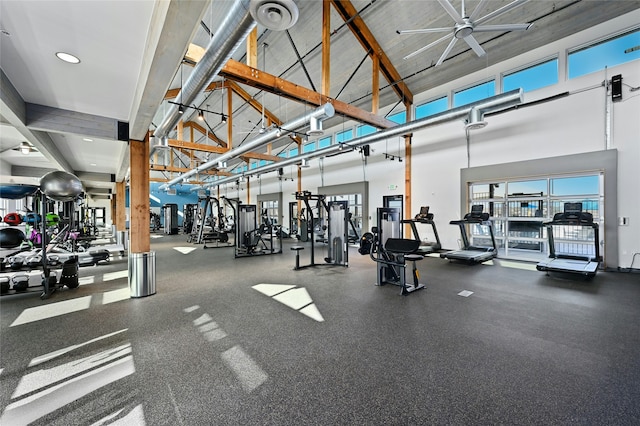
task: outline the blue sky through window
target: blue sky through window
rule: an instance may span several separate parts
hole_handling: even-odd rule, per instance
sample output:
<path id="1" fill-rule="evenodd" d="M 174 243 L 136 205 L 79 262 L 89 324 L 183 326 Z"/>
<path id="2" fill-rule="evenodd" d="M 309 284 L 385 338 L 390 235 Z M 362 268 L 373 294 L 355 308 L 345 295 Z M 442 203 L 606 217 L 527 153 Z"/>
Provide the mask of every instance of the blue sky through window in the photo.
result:
<path id="1" fill-rule="evenodd" d="M 406 111 L 403 111 L 389 116 L 388 119 L 398 124 L 402 124 L 406 122 Z"/>
<path id="2" fill-rule="evenodd" d="M 339 131 L 336 135 L 336 143 L 341 143 L 353 139 L 353 131 L 354 130 L 351 129 L 340 132 Z"/>
<path id="3" fill-rule="evenodd" d="M 454 93 L 453 98 L 453 106 L 457 107 L 469 104 L 495 95 L 495 81 L 493 80 Z"/>
<path id="4" fill-rule="evenodd" d="M 570 53 L 568 59 L 568 74 L 570 79 L 574 78 L 604 69 L 605 66 L 610 67 L 637 59 L 640 59 L 640 49 L 627 53 L 624 51 L 640 45 L 640 29 L 636 31 L 580 50 Z"/>
<path id="5" fill-rule="evenodd" d="M 527 92 L 558 83 L 558 58 L 506 75 L 503 78 L 503 91 L 506 92 L 520 88 Z"/>
<path id="6" fill-rule="evenodd" d="M 303 147 L 303 153 L 313 152 L 315 149 L 315 142 L 316 141 L 305 144 Z"/>
<path id="7" fill-rule="evenodd" d="M 448 107 L 448 100 L 446 96 L 441 98 L 431 101 L 421 105 L 417 106 L 415 112 L 416 119 L 427 117 L 445 111 Z"/>
<path id="8" fill-rule="evenodd" d="M 356 137 L 359 137 L 374 133 L 376 132 L 376 128 L 370 125 L 361 125 L 357 127 L 356 132 Z"/>
<path id="9" fill-rule="evenodd" d="M 331 145 L 331 137 L 329 136 L 323 138 L 318 140 L 318 147 L 319 149 L 327 147 Z"/>
<path id="10" fill-rule="evenodd" d="M 557 178 L 551 179 L 551 195 L 555 196 L 578 195 L 590 195 L 599 194 L 599 175 L 592 175 L 590 176 L 586 176 L 562 178 Z"/>

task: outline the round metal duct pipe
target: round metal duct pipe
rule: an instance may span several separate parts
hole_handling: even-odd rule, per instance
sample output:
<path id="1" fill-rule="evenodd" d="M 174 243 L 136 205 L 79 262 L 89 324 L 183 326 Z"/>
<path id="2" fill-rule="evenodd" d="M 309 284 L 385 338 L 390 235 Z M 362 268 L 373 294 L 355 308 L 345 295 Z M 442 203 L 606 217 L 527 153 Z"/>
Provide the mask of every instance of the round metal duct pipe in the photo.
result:
<path id="1" fill-rule="evenodd" d="M 391 137 L 404 135 L 419 130 L 455 120 L 463 120 L 471 118 L 472 113 L 476 118 L 482 119 L 484 114 L 505 109 L 522 103 L 524 99 L 522 89 L 518 89 L 467 105 L 449 110 L 435 115 L 416 120 L 348 141 L 348 147 L 355 148 L 381 141 Z M 234 182 L 238 179 L 253 175 L 268 173 L 290 165 L 301 164 L 303 160 L 322 157 L 337 153 L 341 150 L 341 145 L 333 145 L 310 153 L 304 154 L 251 170 L 245 173 L 227 177 L 192 189 L 192 191 L 221 185 L 225 183 Z"/>
<path id="2" fill-rule="evenodd" d="M 284 124 L 278 128 L 272 129 L 258 136 L 252 140 L 217 157 L 216 158 L 197 167 L 160 186 L 159 189 L 163 190 L 181 182 L 185 179 L 198 173 L 218 166 L 219 163 L 223 163 L 231 159 L 238 157 L 244 153 L 257 148 L 288 134 L 292 133 L 296 130 L 306 125 L 313 119 L 322 120 L 332 117 L 335 113 L 334 107 L 330 104 L 325 104 L 303 115 Z"/>
<path id="3" fill-rule="evenodd" d="M 256 25 L 249 9 L 251 0 L 237 0 L 226 17 L 211 39 L 202 58 L 194 68 L 191 74 L 176 98 L 184 105 L 190 105 L 219 72 L 227 61 Z M 177 124 L 181 116 L 178 105 L 170 104 L 169 110 L 162 121 L 154 131 L 154 136 L 161 139 L 169 134 Z M 150 156 L 155 151 L 155 147 L 151 147 Z"/>

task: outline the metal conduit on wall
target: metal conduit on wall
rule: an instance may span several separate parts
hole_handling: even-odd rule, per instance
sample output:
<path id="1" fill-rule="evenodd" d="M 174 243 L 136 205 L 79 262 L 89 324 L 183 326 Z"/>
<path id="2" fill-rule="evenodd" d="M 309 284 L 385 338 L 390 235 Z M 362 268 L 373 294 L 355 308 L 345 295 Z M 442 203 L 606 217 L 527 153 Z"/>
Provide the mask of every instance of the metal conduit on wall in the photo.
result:
<path id="1" fill-rule="evenodd" d="M 374 133 L 350 140 L 345 145 L 349 148 L 355 148 L 381 141 L 387 138 L 406 134 L 429 127 L 460 119 L 465 119 L 469 122 L 481 119 L 487 113 L 494 112 L 523 103 L 523 92 L 521 88 L 505 93 L 431 116 L 400 125 Z M 233 176 L 226 177 L 207 184 L 192 188 L 192 191 L 218 186 L 227 183 L 235 182 L 239 179 L 258 174 L 268 173 L 290 165 L 300 164 L 304 160 L 309 160 L 314 158 L 323 157 L 340 152 L 342 145 L 333 145 L 310 153 L 304 154 L 261 167 Z"/>

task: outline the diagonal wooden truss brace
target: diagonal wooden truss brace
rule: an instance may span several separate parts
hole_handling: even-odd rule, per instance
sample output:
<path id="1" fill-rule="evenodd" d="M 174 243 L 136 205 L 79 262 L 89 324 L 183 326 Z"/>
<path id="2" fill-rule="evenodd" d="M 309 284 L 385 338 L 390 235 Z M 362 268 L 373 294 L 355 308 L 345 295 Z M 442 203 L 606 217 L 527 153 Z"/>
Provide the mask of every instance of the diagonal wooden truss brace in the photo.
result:
<path id="1" fill-rule="evenodd" d="M 154 164 L 150 166 L 150 171 L 161 171 L 183 173 L 191 170 L 190 168 L 164 165 L 158 165 Z M 215 169 L 214 169 L 204 171 L 198 173 L 200 174 L 207 175 L 232 176 L 232 173 Z"/>
<path id="2" fill-rule="evenodd" d="M 413 104 L 413 95 L 407 86 L 391 61 L 377 41 L 364 21 L 358 14 L 358 12 L 350 0 L 331 0 L 334 7 L 351 30 L 353 34 L 362 46 L 365 52 L 369 52 L 369 56 L 373 59 L 374 56 L 378 57 L 380 70 L 399 98 L 406 103 Z"/>
<path id="3" fill-rule="evenodd" d="M 388 128 L 397 125 L 395 122 L 348 104 L 344 102 L 333 99 L 278 77 L 248 66 L 232 59 L 230 59 L 221 70 L 220 75 L 227 79 L 234 81 L 277 94 L 288 99 L 316 106 L 320 106 L 326 103 L 331 103 L 337 113 L 347 117 L 373 126 L 379 128 Z"/>

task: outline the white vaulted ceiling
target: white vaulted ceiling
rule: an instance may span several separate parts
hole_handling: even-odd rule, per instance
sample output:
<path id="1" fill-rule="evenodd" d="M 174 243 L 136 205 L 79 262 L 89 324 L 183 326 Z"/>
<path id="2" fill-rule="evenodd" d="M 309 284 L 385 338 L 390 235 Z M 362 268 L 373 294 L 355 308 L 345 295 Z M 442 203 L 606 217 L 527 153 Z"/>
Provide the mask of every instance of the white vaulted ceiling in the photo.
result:
<path id="1" fill-rule="evenodd" d="M 53 168 L 84 174 L 85 187 L 112 188 L 114 180 L 123 180 L 128 164 L 127 142 L 117 140 L 117 127 L 110 132 L 103 129 L 119 122 L 129 124 L 129 137 L 141 138 L 147 129 L 153 130 L 170 106 L 163 98 L 166 90 L 180 88 L 187 79 L 194 67 L 180 64 L 190 43 L 206 47 L 211 36 L 221 24 L 232 4 L 229 0 L 203 2 L 135 0 L 131 1 L 77 0 L 21 1 L 3 0 L 0 4 L 0 67 L 3 72 L 0 147 L 3 180 L 37 177 L 45 170 Z M 416 94 L 606 21 L 639 8 L 640 1 L 529 1 L 492 20 L 490 24 L 534 23 L 527 32 L 473 33 L 487 55 L 481 59 L 462 41 L 458 42 L 441 66 L 434 67 L 448 43 L 443 42 L 409 59 L 403 57 L 441 37 L 443 33 L 399 35 L 396 30 L 453 26 L 452 18 L 437 1 L 411 0 L 351 0 L 351 4 L 411 93 Z M 287 32 L 270 31 L 258 25 L 258 69 L 317 92 L 321 92 L 322 1 L 296 0 L 300 15 L 296 24 Z M 372 60 L 335 8 L 331 6 L 331 97 L 370 112 L 372 97 Z M 310 106 L 239 83 L 247 93 L 284 122 L 309 110 Z M 262 114 L 237 95 L 233 95 L 233 146 L 252 136 L 248 132 L 259 129 Z M 88 121 L 88 132 L 79 123 L 53 128 L 33 120 L 32 105 L 48 107 L 74 119 Z M 195 105 L 214 111 L 222 111 L 226 101 L 220 90 L 198 94 Z M 380 108 L 393 105 L 400 100 L 392 84 L 380 75 Z M 216 136 L 226 140 L 228 131 L 215 114 L 207 119 Z M 12 149 L 25 139 L 41 152 L 26 157 Z M 54 54 L 59 51 L 71 53 L 82 59 L 77 66 L 62 62 Z M 482 16 L 511 2 L 490 0 L 482 2 Z M 246 47 L 242 43 L 232 58 L 245 63 Z M 470 12 L 479 4 L 479 0 L 466 0 L 465 6 Z M 452 0 L 453 8 L 460 10 L 461 0 Z M 188 110 L 186 116 L 195 120 L 196 110 Z"/>

